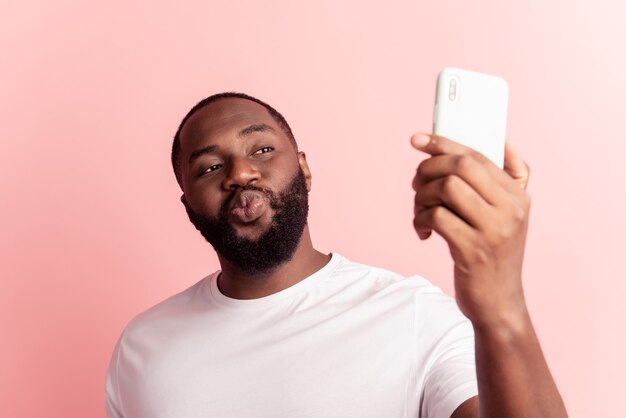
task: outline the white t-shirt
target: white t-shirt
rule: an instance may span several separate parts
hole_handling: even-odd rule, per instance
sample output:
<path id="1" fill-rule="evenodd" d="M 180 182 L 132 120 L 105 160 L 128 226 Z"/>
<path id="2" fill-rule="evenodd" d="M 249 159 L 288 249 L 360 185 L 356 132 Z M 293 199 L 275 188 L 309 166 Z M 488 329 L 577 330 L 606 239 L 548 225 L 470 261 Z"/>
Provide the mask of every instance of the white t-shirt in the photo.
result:
<path id="1" fill-rule="evenodd" d="M 473 332 L 470 322 L 460 312 L 454 300 L 420 276 L 404 278 L 392 272 L 352 262 L 334 253 L 329 263 L 311 276 L 282 291 L 260 299 L 240 300 L 225 297 L 216 286 L 217 272 L 208 276 L 186 290 L 160 303 L 134 318 L 127 326 L 116 345 L 108 371 L 106 386 L 106 407 L 109 418 L 307 417 L 324 418 L 342 417 L 377 418 L 410 417 L 448 418 L 463 401 L 477 394 Z"/>

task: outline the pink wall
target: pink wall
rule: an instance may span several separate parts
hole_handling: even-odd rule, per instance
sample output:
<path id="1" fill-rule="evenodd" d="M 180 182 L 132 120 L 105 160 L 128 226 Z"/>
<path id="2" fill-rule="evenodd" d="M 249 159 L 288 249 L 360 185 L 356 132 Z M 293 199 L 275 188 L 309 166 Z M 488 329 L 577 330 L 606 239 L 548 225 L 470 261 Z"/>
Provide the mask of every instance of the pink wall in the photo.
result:
<path id="1" fill-rule="evenodd" d="M 626 5 L 618 1 L 538 1 L 513 2 L 397 1 L 375 2 L 326 0 L 310 2 L 244 0 L 228 2 L 102 1 L 5 1 L 0 9 L 0 170 L 0 269 L 2 288 L 0 295 L 0 417 L 103 417 L 103 387 L 108 360 L 119 333 L 130 317 L 218 268 L 211 249 L 187 222 L 169 160 L 170 139 L 186 110 L 205 95 L 230 89 L 248 92 L 272 103 L 288 118 L 314 173 L 310 225 L 318 248 L 405 273 L 419 273 L 451 291 L 451 262 L 441 238 L 419 243 L 411 227 L 411 177 L 421 156 L 407 142 L 412 131 L 430 129 L 436 72 L 451 65 L 499 74 L 509 81 L 511 93 L 509 131 L 531 166 L 532 217 L 525 270 L 526 293 L 547 358 L 573 417 L 622 417 L 626 305 L 626 221 L 626 127 L 626 55 L 624 50 Z"/>

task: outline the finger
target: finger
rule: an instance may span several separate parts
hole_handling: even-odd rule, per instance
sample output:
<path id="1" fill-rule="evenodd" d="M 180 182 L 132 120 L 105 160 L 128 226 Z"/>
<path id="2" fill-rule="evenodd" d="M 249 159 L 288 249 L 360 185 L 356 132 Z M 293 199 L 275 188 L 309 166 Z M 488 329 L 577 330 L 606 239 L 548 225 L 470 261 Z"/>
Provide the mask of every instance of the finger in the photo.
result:
<path id="1" fill-rule="evenodd" d="M 487 169 L 478 161 L 468 154 L 461 154 L 459 155 L 441 155 L 433 157 L 423 161 L 418 167 L 416 176 L 414 177 L 413 186 L 414 190 L 419 191 L 425 184 L 437 179 L 452 176 L 457 176 L 465 182 L 473 189 L 489 204 L 495 206 L 504 199 L 502 188 L 496 180 L 492 178 Z"/>
<path id="2" fill-rule="evenodd" d="M 443 237 L 448 243 L 451 248 L 464 248 L 463 245 L 469 245 L 474 234 L 475 234 L 470 225 L 454 214 L 449 209 L 444 206 L 439 205 L 423 210 L 416 214 L 413 221 L 416 231 L 428 231 L 433 230 Z"/>
<path id="3" fill-rule="evenodd" d="M 505 150 L 504 169 L 523 189 L 527 188 L 529 177 L 529 167 L 522 158 L 517 148 L 511 140 L 507 140 L 505 144 Z"/>
<path id="4" fill-rule="evenodd" d="M 473 188 L 459 177 L 452 175 L 453 176 L 442 177 L 427 183 L 417 191 L 414 201 L 415 207 L 415 214 L 422 210 L 430 208 L 439 205 L 444 205 L 455 214 L 471 226 L 478 229 L 482 229 L 487 225 L 483 225 L 486 219 L 492 219 L 489 215 L 493 210 L 493 207 L 486 202 Z"/>
<path id="5" fill-rule="evenodd" d="M 428 229 L 428 230 L 417 231 L 418 236 L 420 239 L 421 240 L 425 240 L 429 238 L 432 234 L 432 230 Z"/>
<path id="6" fill-rule="evenodd" d="M 519 191 L 519 184 L 486 157 L 473 149 L 458 143 L 448 138 L 432 134 L 418 133 L 411 136 L 411 142 L 414 147 L 433 156 L 445 154 L 460 155 L 468 155 L 477 161 L 487 170 L 489 175 L 502 187 L 510 192 L 514 192 Z"/>
<path id="7" fill-rule="evenodd" d="M 416 133 L 411 138 L 411 143 L 414 148 L 427 153 L 433 156 L 444 154 L 461 154 L 475 152 L 470 148 L 447 138 L 435 134 L 421 133 Z"/>

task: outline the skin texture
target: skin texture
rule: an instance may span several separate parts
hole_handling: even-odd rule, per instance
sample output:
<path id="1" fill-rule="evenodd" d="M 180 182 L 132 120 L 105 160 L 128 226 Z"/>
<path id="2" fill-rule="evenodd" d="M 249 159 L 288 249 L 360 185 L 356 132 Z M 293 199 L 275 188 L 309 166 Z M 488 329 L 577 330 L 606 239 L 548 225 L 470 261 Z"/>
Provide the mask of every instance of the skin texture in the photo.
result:
<path id="1" fill-rule="evenodd" d="M 522 268 L 530 205 L 530 199 L 526 189 L 529 173 L 528 167 L 509 141 L 506 146 L 504 170 L 501 170 L 482 155 L 449 139 L 434 135 L 416 134 L 411 139 L 413 147 L 431 155 L 419 165 L 412 185 L 415 191 L 414 226 L 420 238 L 425 241 L 434 230 L 447 241 L 454 263 L 455 294 L 459 307 L 473 324 L 475 335 L 477 376 L 480 396 L 466 401 L 453 414 L 453 418 L 470 417 L 566 417 L 567 413 L 544 358 L 527 310 L 522 284 Z"/>
<path id="2" fill-rule="evenodd" d="M 240 270 L 252 276 L 272 271 L 278 266 L 290 261 L 300 241 L 308 217 L 308 195 L 306 179 L 302 170 L 297 170 L 297 175 L 291 181 L 282 194 L 276 195 L 272 190 L 258 188 L 252 185 L 247 185 L 239 188 L 220 210 L 219 219 L 199 215 L 187 207 L 189 218 L 196 228 L 213 247 L 220 257 L 236 264 Z M 274 212 L 271 224 L 258 238 L 249 239 L 240 235 L 231 224 L 233 218 L 258 218 L 261 213 L 256 213 L 255 207 L 262 207 L 270 205 Z M 240 205 L 250 206 L 245 208 Z"/>
<path id="3" fill-rule="evenodd" d="M 210 104 L 193 114 L 181 131 L 182 184 L 183 194 L 180 201 L 195 213 L 214 218 L 218 217 L 221 206 L 244 186 L 249 185 L 271 190 L 277 194 L 284 190 L 299 168 L 304 172 L 308 192 L 311 188 L 311 175 L 304 152 L 298 152 L 285 134 L 263 106 L 248 100 L 236 98 L 226 98 Z M 266 296 L 287 288 L 307 277 L 325 265 L 331 257 L 313 248 L 307 224 L 291 261 L 272 271 L 258 275 L 249 275 L 218 254 L 222 272 L 218 282 L 219 289 L 227 296 L 239 299 L 251 299 Z M 254 223 L 231 223 L 237 233 L 250 239 L 257 239 L 270 225 L 275 211 L 267 204 L 264 212 Z M 267 125 L 269 129 L 242 134 L 243 129 L 262 124 Z M 190 162 L 191 153 L 212 146 L 216 149 L 202 154 Z"/>

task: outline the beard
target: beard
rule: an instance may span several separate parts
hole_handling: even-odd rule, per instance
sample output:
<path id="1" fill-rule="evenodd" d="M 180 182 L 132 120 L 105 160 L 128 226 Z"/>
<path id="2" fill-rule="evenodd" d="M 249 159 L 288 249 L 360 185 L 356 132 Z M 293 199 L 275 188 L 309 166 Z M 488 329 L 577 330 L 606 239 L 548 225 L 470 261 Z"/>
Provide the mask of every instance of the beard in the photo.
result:
<path id="1" fill-rule="evenodd" d="M 187 205 L 187 210 L 190 220 L 203 236 L 213 247 L 218 255 L 232 264 L 244 273 L 250 275 L 257 275 L 269 273 L 281 265 L 291 260 L 300 241 L 308 217 L 308 191 L 304 174 L 300 168 L 284 191 L 277 195 L 270 190 L 252 186 L 243 186 L 241 190 L 255 190 L 265 194 L 274 213 L 269 226 L 258 238 L 252 239 L 240 236 L 228 221 L 227 206 L 235 195 L 225 201 L 221 207 L 217 218 L 210 218 L 194 212 Z"/>

